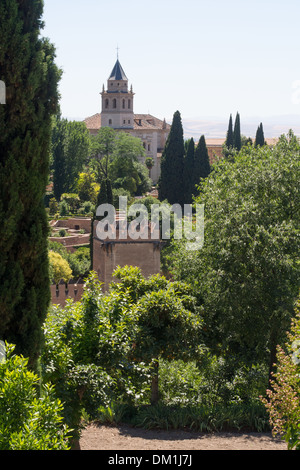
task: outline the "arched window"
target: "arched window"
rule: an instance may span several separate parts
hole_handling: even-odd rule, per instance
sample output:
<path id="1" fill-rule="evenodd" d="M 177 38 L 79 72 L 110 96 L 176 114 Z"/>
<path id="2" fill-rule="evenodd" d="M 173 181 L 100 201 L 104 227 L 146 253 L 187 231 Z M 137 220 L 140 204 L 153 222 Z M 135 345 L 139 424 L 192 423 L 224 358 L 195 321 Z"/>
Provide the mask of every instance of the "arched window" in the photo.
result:
<path id="1" fill-rule="evenodd" d="M 132 108 L 131 107 L 131 101 L 132 100 L 128 99 L 128 109 Z"/>
<path id="2" fill-rule="evenodd" d="M 123 99 L 122 104 L 123 109 L 125 109 L 125 99 Z"/>
<path id="3" fill-rule="evenodd" d="M 115 110 L 117 106 L 117 102 L 116 99 L 113 99 L 113 107 Z"/>
<path id="4" fill-rule="evenodd" d="M 105 109 L 108 109 L 109 107 L 109 101 L 107 98 L 105 101 Z"/>

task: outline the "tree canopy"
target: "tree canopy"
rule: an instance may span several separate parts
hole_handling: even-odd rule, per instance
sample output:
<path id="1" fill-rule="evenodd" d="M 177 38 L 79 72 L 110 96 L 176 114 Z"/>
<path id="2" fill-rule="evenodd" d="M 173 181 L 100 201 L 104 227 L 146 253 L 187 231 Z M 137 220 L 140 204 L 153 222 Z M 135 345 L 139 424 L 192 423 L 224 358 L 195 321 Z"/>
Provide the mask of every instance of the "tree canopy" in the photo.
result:
<path id="1" fill-rule="evenodd" d="M 233 162 L 224 159 L 214 166 L 214 172 L 203 182 L 197 202 L 205 205 L 205 235 L 203 248 L 197 252 L 186 251 L 184 239 L 176 242 L 172 253 L 173 275 L 178 279 L 189 281 L 194 287 L 194 291 L 204 308 L 204 327 L 207 332 L 207 341 L 218 354 L 225 355 L 233 354 L 247 362 L 263 360 L 274 364 L 276 346 L 280 341 L 289 325 L 295 299 L 299 291 L 300 283 L 300 265 L 299 261 L 300 243 L 299 235 L 300 221 L 300 147 L 297 139 L 291 131 L 288 136 L 282 136 L 274 149 L 267 147 L 244 147 Z"/>
<path id="2" fill-rule="evenodd" d="M 183 130 L 180 112 L 176 111 L 173 116 L 173 119 L 169 135 L 163 151 L 161 162 L 161 173 L 158 186 L 159 186 L 159 198 L 161 201 L 166 199 L 170 204 L 184 204 L 184 183 L 183 179 L 184 167 L 184 159 L 185 151 L 184 147 Z"/>
<path id="3" fill-rule="evenodd" d="M 149 177 L 149 171 L 147 167 L 141 160 L 145 155 L 145 151 L 141 139 L 124 132 L 119 132 L 108 127 L 105 127 L 100 129 L 96 136 L 91 136 L 91 146 L 90 167 L 95 175 L 97 182 L 101 183 L 102 180 L 110 180 L 113 189 L 117 189 L 121 188 L 128 191 L 133 195 L 140 195 L 151 189 L 151 181 Z"/>
<path id="4" fill-rule="evenodd" d="M 48 40 L 41 37 L 43 6 L 43 0 L 27 1 L 8 0 L 0 2 L 0 43 L 0 63 L 1 77 L 6 83 L 6 104 L 0 107 L 0 221 L 0 250 L 1 254 L 0 273 L 0 338 L 16 345 L 16 352 L 30 357 L 31 366 L 39 353 L 42 336 L 41 325 L 45 318 L 50 298 L 48 253 L 47 248 L 48 222 L 43 202 L 49 171 L 49 156 L 51 133 L 51 120 L 58 110 L 58 84 L 61 74 L 55 63 L 55 50 Z"/>

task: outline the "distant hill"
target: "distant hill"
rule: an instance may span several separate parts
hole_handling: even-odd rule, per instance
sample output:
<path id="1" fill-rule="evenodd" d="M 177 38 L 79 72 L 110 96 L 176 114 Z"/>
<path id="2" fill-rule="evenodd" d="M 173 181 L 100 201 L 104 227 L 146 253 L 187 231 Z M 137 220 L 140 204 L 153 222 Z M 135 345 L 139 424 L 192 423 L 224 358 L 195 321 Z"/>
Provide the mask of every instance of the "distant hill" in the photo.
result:
<path id="1" fill-rule="evenodd" d="M 292 115 L 268 117 L 263 118 L 259 117 L 254 117 L 244 118 L 241 114 L 241 133 L 247 137 L 255 138 L 256 131 L 261 121 L 264 129 L 265 138 L 271 138 L 278 137 L 282 134 L 286 134 L 291 128 L 296 135 L 300 136 L 300 115 Z M 226 137 L 229 119 L 229 115 L 227 119 L 215 117 L 207 118 L 199 118 L 186 119 L 182 118 L 185 138 L 193 137 L 194 139 L 198 139 L 203 133 L 208 139 L 222 138 Z M 233 121 L 235 118 L 234 113 L 233 115 Z"/>

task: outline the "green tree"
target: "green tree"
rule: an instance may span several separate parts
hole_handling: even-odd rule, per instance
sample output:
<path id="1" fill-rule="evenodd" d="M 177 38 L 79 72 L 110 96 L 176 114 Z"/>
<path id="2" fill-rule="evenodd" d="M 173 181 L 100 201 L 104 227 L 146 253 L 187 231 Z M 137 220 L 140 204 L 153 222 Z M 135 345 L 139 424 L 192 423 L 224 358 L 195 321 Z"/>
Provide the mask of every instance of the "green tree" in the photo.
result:
<path id="1" fill-rule="evenodd" d="M 93 203 L 94 204 L 96 203 L 99 185 L 96 182 L 94 174 L 93 174 L 89 172 L 81 172 L 83 173 L 79 173 L 78 178 L 76 184 L 76 190 L 78 194 L 81 201 L 84 202 L 89 201 Z"/>
<path id="2" fill-rule="evenodd" d="M 183 172 L 184 166 L 184 145 L 183 130 L 180 112 L 176 111 L 174 114 L 170 132 L 162 155 L 161 164 L 161 173 L 159 181 L 159 198 L 161 201 L 166 199 L 171 204 L 183 204 L 184 200 L 183 196 L 184 190 Z"/>
<path id="3" fill-rule="evenodd" d="M 66 283 L 70 280 L 72 275 L 72 271 L 70 267 L 68 262 L 58 253 L 50 250 L 49 254 L 50 272 L 50 276 L 54 281 L 56 285 L 63 279 Z"/>
<path id="4" fill-rule="evenodd" d="M 39 353 L 42 336 L 41 326 L 45 318 L 50 299 L 49 282 L 49 267 L 47 247 L 48 223 L 43 202 L 49 171 L 49 154 L 51 134 L 51 116 L 57 113 L 58 101 L 58 84 L 60 72 L 55 64 L 55 50 L 48 40 L 41 37 L 43 6 L 42 0 L 30 1 L 5 0 L 0 3 L 0 43 L 0 62 L 1 78 L 6 82 L 6 105 L 0 106 L 0 218 L 3 222 L 0 227 L 0 250 L 1 254 L 0 273 L 0 337 L 16 345 L 16 351 L 30 358 L 30 365 L 34 363 Z"/>
<path id="5" fill-rule="evenodd" d="M 271 387 L 267 391 L 267 398 L 262 398 L 262 401 L 265 405 L 268 412 L 273 435 L 281 437 L 287 444 L 288 450 L 300 450 L 300 385 L 299 381 L 300 347 L 300 297 L 295 308 L 295 315 L 291 323 L 291 329 L 287 336 L 287 341 L 283 347 L 278 344 L 277 351 L 277 367 L 272 376 Z"/>
<path id="6" fill-rule="evenodd" d="M 233 137 L 233 147 L 238 151 L 240 151 L 242 145 L 241 136 L 240 121 L 240 117 L 239 113 L 237 113 L 234 126 Z"/>
<path id="7" fill-rule="evenodd" d="M 53 387 L 48 385 L 39 386 L 40 378 L 29 370 L 28 359 L 14 354 L 15 345 L 6 345 L 6 359 L 0 362 L 0 450 L 70 450 L 70 429 L 64 425 L 62 417 L 63 405 L 59 399 L 55 398 L 55 391 Z"/>
<path id="8" fill-rule="evenodd" d="M 209 158 L 205 138 L 202 134 L 199 141 L 195 151 L 194 162 L 194 194 L 198 193 L 196 186 L 199 185 L 201 178 L 207 178 L 211 170 Z"/>
<path id="9" fill-rule="evenodd" d="M 200 338 L 201 324 L 189 286 L 182 283 L 168 281 L 162 276 L 153 276 L 148 279 L 143 278 L 139 269 L 126 266 L 115 270 L 114 274 L 121 284 L 117 286 L 118 291 L 130 292 L 132 297 L 134 321 L 131 332 L 132 347 L 129 353 L 129 359 L 139 362 L 145 362 L 151 365 L 152 372 L 151 391 L 151 403 L 155 405 L 159 401 L 158 389 L 159 359 L 181 359 L 187 361 L 197 357 Z"/>
<path id="10" fill-rule="evenodd" d="M 234 147 L 234 141 L 233 126 L 232 115 L 230 115 L 229 123 L 226 138 L 226 142 L 225 142 L 227 149 L 230 149 Z"/>
<path id="11" fill-rule="evenodd" d="M 262 123 L 259 124 L 261 125 L 259 125 L 256 133 L 255 144 L 256 147 L 265 145 L 265 141 L 263 127 Z"/>
<path id="12" fill-rule="evenodd" d="M 184 240 L 178 241 L 172 254 L 173 272 L 176 278 L 192 283 L 199 300 L 203 305 L 205 312 L 206 341 L 216 353 L 228 357 L 236 357 L 242 361 L 255 364 L 260 361 L 271 368 L 275 361 L 276 347 L 281 341 L 289 325 L 295 299 L 299 291 L 300 283 L 300 266 L 299 262 L 300 194 L 299 184 L 300 170 L 300 146 L 295 136 L 291 132 L 287 137 L 283 135 L 275 148 L 261 147 L 245 147 L 232 163 L 224 159 L 217 164 L 209 177 L 204 181 L 197 202 L 205 205 L 205 236 L 203 248 L 197 252 L 190 252 L 184 249 Z"/>
<path id="13" fill-rule="evenodd" d="M 102 204 L 113 204 L 113 198 L 112 194 L 111 183 L 109 179 L 104 179 L 106 180 L 102 180 L 99 193 L 98 192 L 97 202 L 97 206 L 101 205 Z"/>
<path id="14" fill-rule="evenodd" d="M 76 186 L 76 182 L 79 174 L 82 170 L 84 164 L 87 160 L 89 152 L 89 147 L 90 139 L 88 131 L 84 123 L 62 119 L 58 115 L 53 125 L 52 140 L 53 172 L 53 189 L 56 199 L 59 200 L 62 194 L 73 192 Z"/>
<path id="15" fill-rule="evenodd" d="M 194 139 L 192 138 L 186 142 L 186 149 L 184 161 L 184 172 L 183 176 L 184 188 L 184 204 L 192 204 L 192 198 L 194 191 L 195 178 L 194 177 L 194 162 L 195 146 Z"/>
<path id="16" fill-rule="evenodd" d="M 96 176 L 97 182 L 101 183 L 102 180 L 110 180 L 112 189 L 123 189 L 133 195 L 140 195 L 151 189 L 151 182 L 146 165 L 139 160 L 144 157 L 145 152 L 142 144 L 142 140 L 124 132 L 119 132 L 109 128 L 101 128 L 96 136 L 92 136 L 90 166 Z"/>

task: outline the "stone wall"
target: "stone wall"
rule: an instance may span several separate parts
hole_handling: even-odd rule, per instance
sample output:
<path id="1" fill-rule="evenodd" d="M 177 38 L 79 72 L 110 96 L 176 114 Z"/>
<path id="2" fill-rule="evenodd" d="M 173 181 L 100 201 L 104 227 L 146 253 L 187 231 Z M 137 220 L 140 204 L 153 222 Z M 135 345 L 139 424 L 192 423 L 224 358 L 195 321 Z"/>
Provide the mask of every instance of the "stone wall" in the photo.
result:
<path id="1" fill-rule="evenodd" d="M 96 228 L 97 220 L 94 224 L 93 241 L 93 270 L 96 271 L 99 279 L 103 284 L 103 290 L 107 291 L 111 282 L 117 280 L 113 278 L 113 272 L 118 266 L 122 267 L 126 265 L 132 266 L 136 266 L 140 268 L 143 276 L 148 277 L 151 275 L 160 273 L 160 255 L 161 245 L 160 240 L 152 240 L 150 235 L 147 240 L 118 239 L 118 235 L 114 240 L 111 239 L 101 240 L 97 237 Z"/>
<path id="2" fill-rule="evenodd" d="M 84 281 L 80 280 L 76 282 L 71 282 L 66 285 L 64 281 L 61 281 L 58 285 L 52 284 L 51 287 L 51 298 L 52 304 L 57 304 L 64 308 L 67 299 L 73 299 L 75 302 L 80 300 L 84 291 Z"/>

